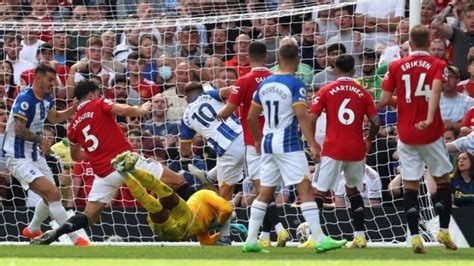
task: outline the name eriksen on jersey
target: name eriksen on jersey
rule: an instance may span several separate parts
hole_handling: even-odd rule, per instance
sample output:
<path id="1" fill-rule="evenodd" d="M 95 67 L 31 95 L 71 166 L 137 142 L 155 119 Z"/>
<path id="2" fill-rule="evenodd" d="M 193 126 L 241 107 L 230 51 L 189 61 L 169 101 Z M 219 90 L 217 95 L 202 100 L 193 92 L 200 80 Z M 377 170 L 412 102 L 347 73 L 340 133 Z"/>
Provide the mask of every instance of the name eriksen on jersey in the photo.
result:
<path id="1" fill-rule="evenodd" d="M 94 112 L 86 112 L 75 120 L 73 126 L 72 126 L 75 131 L 76 129 L 76 128 L 83 120 L 88 119 L 92 119 L 94 115 Z"/>
<path id="2" fill-rule="evenodd" d="M 361 98 L 365 95 L 361 92 L 361 90 L 356 87 L 348 85 L 340 85 L 330 90 L 329 93 L 333 96 L 338 92 L 343 91 L 347 91 L 352 92 L 356 94 Z"/>
<path id="3" fill-rule="evenodd" d="M 410 61 L 405 63 L 406 64 L 401 65 L 402 71 L 406 72 L 409 69 L 415 67 L 420 67 L 424 68 L 428 70 L 431 68 L 431 64 L 426 61 L 422 60 L 418 60 L 414 61 Z"/>

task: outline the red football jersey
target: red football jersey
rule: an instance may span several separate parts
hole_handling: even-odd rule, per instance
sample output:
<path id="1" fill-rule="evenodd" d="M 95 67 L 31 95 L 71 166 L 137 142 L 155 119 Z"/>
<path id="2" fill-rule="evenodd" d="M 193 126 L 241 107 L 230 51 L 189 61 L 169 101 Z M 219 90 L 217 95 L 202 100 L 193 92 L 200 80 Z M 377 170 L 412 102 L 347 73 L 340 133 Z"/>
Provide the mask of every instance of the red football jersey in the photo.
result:
<path id="1" fill-rule="evenodd" d="M 128 150 L 132 151 L 134 150 L 125 137 L 121 129 L 116 122 L 115 117 L 111 112 L 114 102 L 108 99 L 102 98 L 103 99 L 89 101 L 82 103 L 73 117 L 68 128 L 68 138 L 72 145 L 80 145 L 84 150 L 95 174 L 100 177 L 106 176 L 114 171 L 111 164 L 111 160 L 121 153 Z"/>
<path id="2" fill-rule="evenodd" d="M 366 149 L 363 132 L 363 123 L 365 115 L 370 116 L 378 114 L 372 97 L 364 88 L 360 86 L 351 78 L 338 78 L 337 80 L 323 87 L 319 90 L 312 106 L 310 112 L 319 116 L 325 109 L 327 117 L 327 129 L 325 140 L 322 151 L 322 155 L 330 157 L 335 160 L 354 161 L 359 161 L 364 159 L 366 154 Z"/>
<path id="3" fill-rule="evenodd" d="M 474 82 L 473 82 L 469 79 L 468 79 L 458 83 L 457 88 L 457 89 L 459 93 L 463 93 L 471 97 L 474 97 Z"/>
<path id="4" fill-rule="evenodd" d="M 161 92 L 160 87 L 153 82 L 145 79 L 142 77 L 139 84 L 135 86 L 131 86 L 132 89 L 139 93 L 140 97 L 143 101 L 147 101 L 151 99 L 153 96 Z"/>
<path id="5" fill-rule="evenodd" d="M 83 161 L 81 162 L 75 162 L 73 169 L 73 179 L 78 181 L 76 182 L 80 184 L 76 193 L 75 199 L 75 203 L 77 207 L 85 207 L 88 196 L 92 188 L 93 183 L 94 179 L 94 173 L 92 168 L 89 162 Z"/>
<path id="6" fill-rule="evenodd" d="M 443 135 L 444 127 L 439 108 L 436 112 L 433 123 L 426 130 L 420 131 L 414 127 L 418 122 L 426 120 L 428 111 L 429 97 L 433 80 L 441 80 L 444 84 L 447 80 L 448 71 L 446 62 L 437 58 L 430 56 L 428 52 L 421 51 L 413 52 L 409 56 L 394 62 L 390 65 L 382 86 L 383 90 L 396 93 L 397 97 L 398 113 L 398 130 L 400 139 L 403 143 L 411 145 L 429 144 L 437 140 Z"/>
<path id="7" fill-rule="evenodd" d="M 462 126 L 469 127 L 474 127 L 474 108 L 471 108 L 466 114 L 463 120 Z"/>
<path id="8" fill-rule="evenodd" d="M 247 117 L 251 106 L 254 93 L 257 89 L 261 81 L 265 80 L 269 76 L 273 74 L 268 68 L 262 67 L 257 67 L 259 68 L 254 68 L 247 74 L 241 77 L 235 82 L 234 86 L 235 88 L 232 92 L 227 102 L 240 106 L 240 115 L 242 127 L 244 134 L 244 140 L 245 144 L 249 145 L 254 146 L 254 139 L 248 126 Z M 259 120 L 259 127 L 260 133 L 262 133 L 264 124 L 264 117 L 260 115 Z"/>

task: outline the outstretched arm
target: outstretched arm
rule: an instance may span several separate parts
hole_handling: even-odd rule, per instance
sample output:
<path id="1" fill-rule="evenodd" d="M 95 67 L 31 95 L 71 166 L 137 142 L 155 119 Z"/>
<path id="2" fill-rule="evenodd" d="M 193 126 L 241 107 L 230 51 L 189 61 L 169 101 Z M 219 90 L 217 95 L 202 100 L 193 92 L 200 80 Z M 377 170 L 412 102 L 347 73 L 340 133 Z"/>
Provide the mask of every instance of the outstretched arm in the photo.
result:
<path id="1" fill-rule="evenodd" d="M 151 109 L 151 102 L 147 101 L 149 102 L 146 102 L 140 106 L 132 106 L 125 104 L 121 104 L 117 103 L 113 104 L 111 111 L 114 114 L 118 116 L 119 116 L 137 117 L 146 115 Z"/>

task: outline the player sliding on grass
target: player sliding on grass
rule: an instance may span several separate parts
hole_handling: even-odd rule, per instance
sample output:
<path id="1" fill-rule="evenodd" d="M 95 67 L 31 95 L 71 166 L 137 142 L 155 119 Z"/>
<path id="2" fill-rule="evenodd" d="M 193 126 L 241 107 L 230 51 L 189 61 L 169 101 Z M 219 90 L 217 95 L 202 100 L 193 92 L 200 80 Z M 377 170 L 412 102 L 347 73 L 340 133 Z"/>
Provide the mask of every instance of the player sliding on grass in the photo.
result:
<path id="1" fill-rule="evenodd" d="M 312 125 L 316 125 L 316 121 L 324 110 L 327 115 L 327 132 L 322 153 L 321 162 L 313 180 L 313 185 L 316 189 L 316 201 L 318 208 L 322 209 L 326 195 L 329 190 L 335 191 L 340 173 L 344 172 L 346 194 L 350 202 L 353 217 L 354 239 L 349 248 L 364 248 L 367 244 L 364 232 L 364 202 L 360 193 L 362 189 L 365 169 L 365 156 L 380 127 L 380 120 L 371 95 L 362 87 L 356 84 L 352 77 L 355 71 L 353 57 L 349 55 L 340 55 L 335 62 L 334 72 L 338 79 L 330 84 L 320 89 L 311 108 Z M 367 116 L 370 123 L 369 135 L 364 138 L 363 131 L 364 116 Z M 316 243 L 309 239 L 304 245 L 312 247 L 324 240 L 321 235 Z"/>
<path id="2" fill-rule="evenodd" d="M 268 203 L 272 198 L 276 188 L 282 180 L 286 186 L 295 185 L 301 200 L 300 206 L 303 216 L 308 223 L 312 233 L 313 239 L 316 243 L 316 236 L 323 234 L 319 222 L 317 205 L 314 201 L 309 175 L 309 169 L 301 138 L 301 133 L 298 128 L 299 127 L 306 138 L 313 156 L 317 155 L 317 146 L 314 136 L 314 131 L 310 123 L 306 102 L 306 91 L 305 84 L 294 76 L 300 60 L 298 46 L 290 43 L 282 45 L 278 50 L 278 60 L 280 71 L 263 81 L 255 94 L 248 116 L 248 123 L 255 141 L 256 154 L 261 154 L 260 179 L 261 186 L 257 197 L 252 204 L 249 222 L 249 233 L 243 248 L 243 252 L 267 252 L 257 241 L 258 232 L 264 218 Z M 327 236 L 317 247 L 318 253 L 344 246 L 347 241 L 336 241 Z M 264 114 L 265 120 L 262 139 L 258 126 L 258 118 L 262 112 Z"/>
<path id="3" fill-rule="evenodd" d="M 175 193 L 171 188 L 148 172 L 139 168 L 134 167 L 140 157 L 137 153 L 125 152 L 116 157 L 112 163 L 114 168 L 124 176 L 124 182 L 128 187 L 133 196 L 138 200 L 149 213 L 147 219 L 150 226 L 153 231 L 161 240 L 174 241 L 187 240 L 195 236 L 197 237 L 201 245 L 214 245 L 219 239 L 221 233 L 211 233 L 221 227 L 229 221 L 232 214 L 233 209 L 230 203 L 210 190 L 201 190 L 193 194 L 186 202 Z M 147 190 L 154 192 L 157 196 L 156 198 L 149 194 Z M 240 226 L 240 230 L 245 234 L 246 230 L 244 226 Z"/>
<path id="4" fill-rule="evenodd" d="M 438 209 L 440 229 L 437 240 L 451 250 L 458 249 L 449 234 L 449 226 L 452 204 L 452 197 L 449 174 L 452 170 L 452 165 L 449 160 L 443 137 L 444 131 L 443 121 L 440 114 L 439 103 L 440 97 L 443 87 L 443 83 L 447 82 L 449 72 L 445 62 L 429 55 L 428 48 L 430 44 L 428 29 L 421 25 L 415 25 L 410 32 L 410 44 L 412 51 L 410 55 L 391 64 L 382 84 L 381 105 L 397 103 L 399 141 L 397 147 L 400 158 L 401 168 L 401 174 L 405 191 L 404 196 L 405 213 L 412 238 L 412 247 L 415 253 L 426 253 L 421 236 L 419 234 L 419 207 L 418 194 L 420 186 L 420 179 L 426 164 L 437 185 L 437 191 L 435 208 Z M 396 100 L 392 95 L 396 93 Z"/>

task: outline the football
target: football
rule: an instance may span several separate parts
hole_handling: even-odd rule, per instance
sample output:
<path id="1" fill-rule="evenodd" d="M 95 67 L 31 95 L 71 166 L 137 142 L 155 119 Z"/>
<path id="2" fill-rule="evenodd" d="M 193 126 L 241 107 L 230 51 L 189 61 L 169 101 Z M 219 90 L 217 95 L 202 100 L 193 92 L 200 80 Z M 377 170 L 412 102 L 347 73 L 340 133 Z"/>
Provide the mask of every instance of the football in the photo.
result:
<path id="1" fill-rule="evenodd" d="M 301 223 L 297 228 L 296 233 L 297 238 L 300 243 L 304 243 L 305 242 L 309 239 L 311 234 L 310 229 L 306 221 L 305 223 Z"/>

